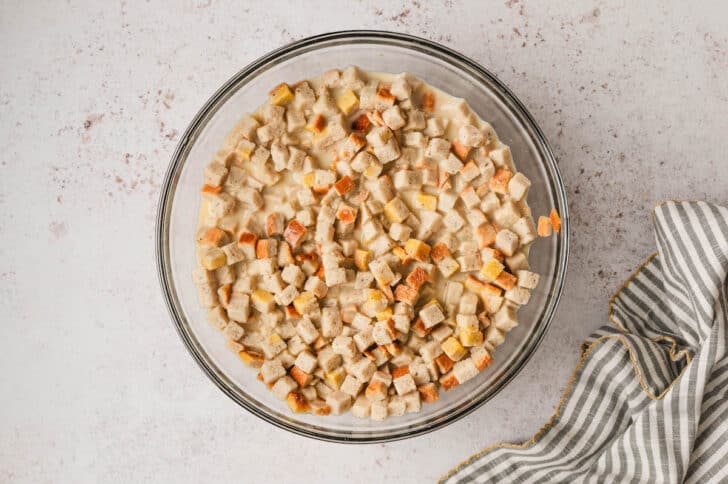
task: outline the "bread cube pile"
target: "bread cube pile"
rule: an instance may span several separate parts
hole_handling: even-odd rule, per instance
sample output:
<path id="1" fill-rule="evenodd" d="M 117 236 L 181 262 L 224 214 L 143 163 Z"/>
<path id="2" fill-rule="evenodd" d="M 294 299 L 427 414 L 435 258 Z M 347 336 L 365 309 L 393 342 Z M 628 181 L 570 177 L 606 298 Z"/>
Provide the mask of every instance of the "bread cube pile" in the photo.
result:
<path id="1" fill-rule="evenodd" d="M 492 362 L 491 354 L 517 324 L 517 307 L 527 304 L 540 276 L 528 270 L 528 248 L 538 235 L 525 199 L 531 182 L 515 170 L 509 147 L 499 142 L 492 127 L 475 116 L 463 100 L 450 97 L 407 73 L 383 78 L 350 67 L 325 73 L 321 78 L 276 86 L 261 109 L 243 117 L 227 137 L 222 150 L 206 168 L 200 228 L 197 235 L 198 261 L 193 277 L 210 323 L 222 332 L 229 348 L 258 372 L 258 379 L 294 411 L 337 416 L 349 410 L 356 417 L 380 420 L 417 411 L 444 392 L 477 376 Z"/>

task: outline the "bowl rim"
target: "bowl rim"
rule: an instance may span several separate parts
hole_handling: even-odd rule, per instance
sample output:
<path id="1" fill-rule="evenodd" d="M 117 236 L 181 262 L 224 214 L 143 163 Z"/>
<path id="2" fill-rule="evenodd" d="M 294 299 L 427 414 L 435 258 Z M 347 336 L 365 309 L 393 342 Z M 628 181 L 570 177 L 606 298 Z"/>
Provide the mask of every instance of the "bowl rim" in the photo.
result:
<path id="1" fill-rule="evenodd" d="M 565 189 L 555 156 L 541 129 L 531 114 L 510 89 L 492 73 L 480 64 L 450 48 L 433 41 L 407 34 L 378 30 L 343 30 L 314 35 L 288 44 L 263 55 L 240 70 L 226 81 L 205 103 L 196 114 L 181 137 L 173 153 L 161 187 L 155 227 L 155 252 L 159 281 L 165 302 L 176 330 L 188 351 L 205 374 L 227 396 L 254 415 L 275 426 L 299 435 L 324 441 L 340 443 L 379 443 L 406 439 L 438 430 L 466 416 L 493 398 L 520 373 L 540 345 L 551 324 L 563 292 L 569 255 L 569 215 Z M 192 341 L 182 321 L 186 319 L 178 302 L 170 270 L 171 260 L 169 249 L 169 217 L 176 185 L 175 176 L 186 160 L 182 155 L 191 147 L 192 134 L 204 128 L 208 117 L 215 113 L 231 88 L 277 59 L 294 51 L 322 43 L 343 40 L 397 41 L 407 48 L 423 47 L 443 55 L 440 59 L 459 69 L 467 67 L 471 72 L 486 79 L 499 89 L 498 93 L 532 132 L 533 142 L 537 144 L 552 176 L 550 180 L 558 209 L 562 219 L 562 227 L 556 247 L 556 267 L 546 307 L 540 321 L 528 337 L 532 340 L 530 350 L 523 353 L 495 384 L 489 394 L 481 398 L 475 398 L 467 405 L 448 415 L 439 417 L 435 422 L 425 422 L 415 427 L 404 427 L 381 435 L 357 434 L 344 431 L 320 431 L 319 427 L 305 429 L 293 423 L 284 421 L 241 398 L 229 388 L 214 369 L 209 366 Z"/>

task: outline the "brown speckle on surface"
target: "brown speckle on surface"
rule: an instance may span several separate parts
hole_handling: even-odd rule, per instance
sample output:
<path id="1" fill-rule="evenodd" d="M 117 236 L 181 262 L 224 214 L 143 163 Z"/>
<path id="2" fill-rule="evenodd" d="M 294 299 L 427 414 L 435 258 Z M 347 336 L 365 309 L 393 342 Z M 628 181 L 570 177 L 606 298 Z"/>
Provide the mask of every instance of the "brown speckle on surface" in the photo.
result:
<path id="1" fill-rule="evenodd" d="M 67 229 L 65 222 L 51 222 L 49 225 L 49 230 L 55 239 L 58 239 L 66 235 Z"/>

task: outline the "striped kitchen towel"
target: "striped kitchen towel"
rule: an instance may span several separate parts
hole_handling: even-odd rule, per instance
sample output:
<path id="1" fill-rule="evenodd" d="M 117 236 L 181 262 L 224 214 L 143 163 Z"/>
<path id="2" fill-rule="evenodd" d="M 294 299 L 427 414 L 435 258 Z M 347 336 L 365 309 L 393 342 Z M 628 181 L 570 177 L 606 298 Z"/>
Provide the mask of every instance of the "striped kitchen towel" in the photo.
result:
<path id="1" fill-rule="evenodd" d="M 602 327 L 583 344 L 581 358 L 552 418 L 535 436 L 521 444 L 500 444 L 487 448 L 463 463 L 441 480 L 448 483 L 483 482 L 531 483 L 554 482 L 600 482 L 687 483 L 728 482 L 728 359 L 726 355 L 728 311 L 728 209 L 702 202 L 670 202 L 655 207 L 653 220 L 658 251 L 626 283 L 610 302 L 610 326 Z"/>

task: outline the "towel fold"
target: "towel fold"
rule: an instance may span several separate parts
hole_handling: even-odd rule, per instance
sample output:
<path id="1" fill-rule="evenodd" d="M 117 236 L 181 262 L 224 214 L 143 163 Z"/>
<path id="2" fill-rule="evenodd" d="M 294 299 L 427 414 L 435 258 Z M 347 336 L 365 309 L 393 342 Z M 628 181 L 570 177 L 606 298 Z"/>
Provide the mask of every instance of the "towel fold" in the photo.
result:
<path id="1" fill-rule="evenodd" d="M 610 301 L 610 326 L 603 327 L 583 342 L 581 358 L 552 418 L 533 438 L 521 444 L 498 444 L 480 451 L 441 479 L 446 483 L 485 482 L 532 483 L 551 482 L 600 482 L 689 483 L 728 482 L 728 358 L 725 353 L 728 340 L 728 209 L 703 202 L 680 202 L 668 201 L 655 208 L 653 219 L 658 252 L 647 260 Z"/>

